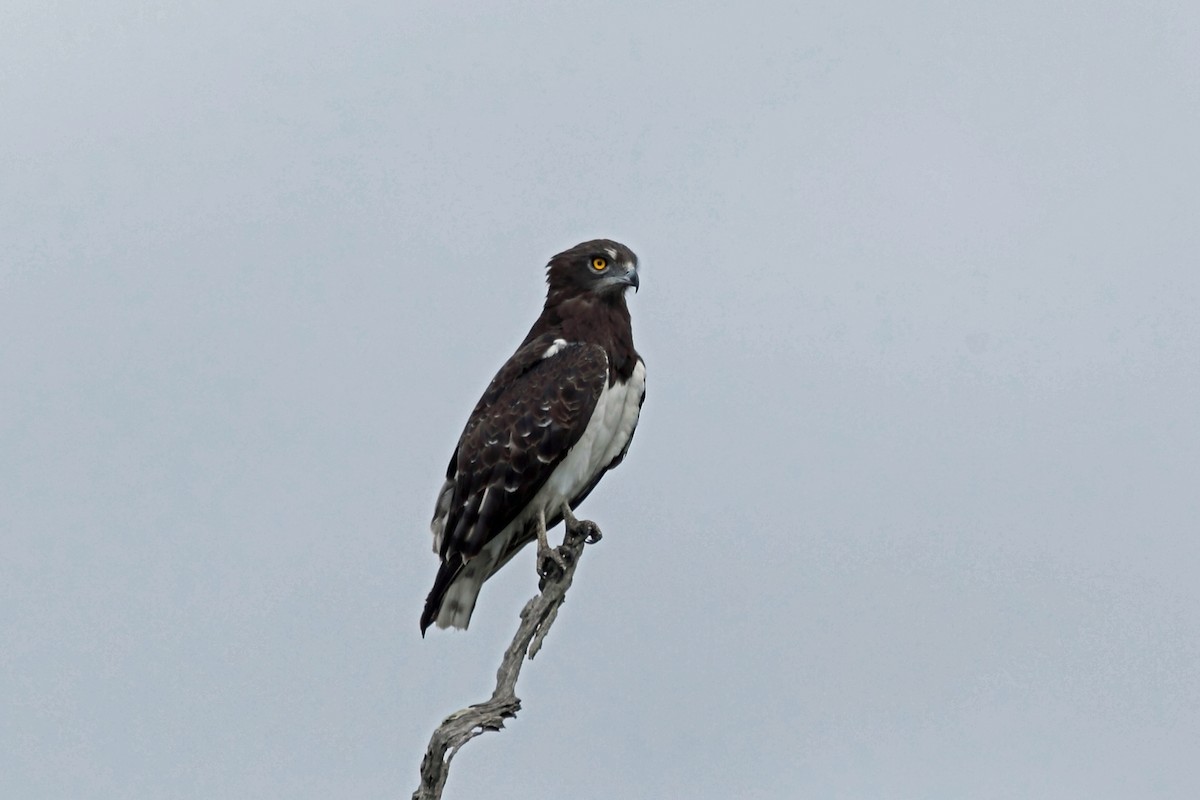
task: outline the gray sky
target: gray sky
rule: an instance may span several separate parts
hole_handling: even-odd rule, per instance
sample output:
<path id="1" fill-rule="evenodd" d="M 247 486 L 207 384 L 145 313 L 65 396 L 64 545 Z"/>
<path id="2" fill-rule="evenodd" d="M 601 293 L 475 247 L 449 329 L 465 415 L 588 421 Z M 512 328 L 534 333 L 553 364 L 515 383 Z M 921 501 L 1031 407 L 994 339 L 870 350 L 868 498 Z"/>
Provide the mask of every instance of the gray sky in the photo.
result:
<path id="1" fill-rule="evenodd" d="M 541 308 L 547 257 L 585 238 L 613 236 L 640 254 L 643 290 L 631 300 L 636 342 L 648 362 L 648 399 L 630 455 L 582 507 L 607 534 L 588 554 L 556 629 L 518 687 L 526 708 L 505 732 L 472 742 L 455 761 L 448 797 L 1194 798 L 1200 794 L 1200 421 L 1200 6 L 1194 3 L 558 4 L 203 2 L 154 9 L 127 1 L 51 4 L 9 0 L 0 13 L 0 796 L 15 798 L 392 798 L 412 791 L 427 735 L 445 714 L 486 697 L 521 604 L 535 589 L 531 550 L 486 586 L 468 634 L 418 633 L 417 620 L 436 567 L 427 526 L 441 473 L 470 407 Z"/>

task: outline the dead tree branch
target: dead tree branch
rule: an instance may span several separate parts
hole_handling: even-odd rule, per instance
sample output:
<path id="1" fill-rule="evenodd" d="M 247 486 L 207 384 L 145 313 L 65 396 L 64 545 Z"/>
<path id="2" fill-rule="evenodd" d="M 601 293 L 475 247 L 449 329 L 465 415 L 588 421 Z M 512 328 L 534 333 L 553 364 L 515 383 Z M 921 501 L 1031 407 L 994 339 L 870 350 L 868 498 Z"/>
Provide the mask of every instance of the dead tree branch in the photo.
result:
<path id="1" fill-rule="evenodd" d="M 565 569 L 553 576 L 543 579 L 540 592 L 526 603 L 520 614 L 520 624 L 513 640 L 505 653 L 497 673 L 496 687 L 490 699 L 455 712 L 446 718 L 433 733 L 420 768 L 420 785 L 412 796 L 413 800 L 440 800 L 448 776 L 450 762 L 465 743 L 486 731 L 503 729 L 505 719 L 514 718 L 522 706 L 515 694 L 515 686 L 527 653 L 530 660 L 535 656 L 565 599 L 585 544 L 600 539 L 600 531 L 593 523 L 581 521 L 574 530 L 569 530 L 559 551 L 565 562 Z"/>

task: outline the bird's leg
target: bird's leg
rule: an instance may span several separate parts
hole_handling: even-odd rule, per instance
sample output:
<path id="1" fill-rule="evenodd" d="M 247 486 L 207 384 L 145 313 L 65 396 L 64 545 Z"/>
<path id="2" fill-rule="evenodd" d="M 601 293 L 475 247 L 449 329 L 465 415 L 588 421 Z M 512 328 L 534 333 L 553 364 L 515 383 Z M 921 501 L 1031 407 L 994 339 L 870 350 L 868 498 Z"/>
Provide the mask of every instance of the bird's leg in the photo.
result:
<path id="1" fill-rule="evenodd" d="M 543 580 L 557 570 L 561 573 L 566 571 L 566 563 L 558 549 L 550 547 L 548 540 L 546 527 L 545 514 L 543 510 L 539 510 L 535 520 L 538 547 L 537 558 L 537 572 Z"/>
<path id="2" fill-rule="evenodd" d="M 589 520 L 579 520 L 574 516 L 568 503 L 564 501 L 561 510 L 568 534 L 581 533 L 586 544 L 594 544 L 602 539 L 602 534 L 597 524 Z"/>

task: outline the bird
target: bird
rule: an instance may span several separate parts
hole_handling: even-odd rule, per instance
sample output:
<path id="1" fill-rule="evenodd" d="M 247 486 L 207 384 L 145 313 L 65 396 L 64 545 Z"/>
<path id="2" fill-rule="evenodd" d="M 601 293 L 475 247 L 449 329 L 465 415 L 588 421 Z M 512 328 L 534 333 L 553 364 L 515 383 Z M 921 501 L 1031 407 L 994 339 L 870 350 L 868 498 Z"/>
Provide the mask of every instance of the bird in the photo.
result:
<path id="1" fill-rule="evenodd" d="M 645 397 L 646 365 L 634 346 L 626 290 L 640 288 L 638 258 L 629 247 L 607 238 L 585 241 L 552 257 L 546 267 L 547 294 L 543 310 L 519 346 L 494 376 L 471 413 L 452 454 L 431 521 L 433 549 L 441 561 L 419 621 L 422 637 L 432 623 L 441 628 L 467 629 L 482 585 L 530 542 L 538 542 L 537 571 L 543 577 L 564 566 L 562 555 L 548 544 L 547 530 L 565 520 L 568 531 L 587 528 L 593 541 L 600 531 L 593 523 L 575 518 L 573 511 L 591 493 L 605 473 L 622 463 L 628 451 Z"/>

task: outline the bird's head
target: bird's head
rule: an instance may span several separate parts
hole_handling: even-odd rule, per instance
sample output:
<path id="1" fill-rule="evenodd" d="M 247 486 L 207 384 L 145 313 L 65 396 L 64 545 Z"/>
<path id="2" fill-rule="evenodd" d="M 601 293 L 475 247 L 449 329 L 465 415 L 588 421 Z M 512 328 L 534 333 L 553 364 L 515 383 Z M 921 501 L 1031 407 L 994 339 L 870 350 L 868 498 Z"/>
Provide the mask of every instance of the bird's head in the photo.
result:
<path id="1" fill-rule="evenodd" d="M 551 294 L 578 294 L 591 293 L 604 297 L 621 297 L 626 289 L 633 287 L 636 291 L 639 285 L 637 257 L 627 246 L 611 240 L 600 239 L 584 242 L 554 256 L 547 266 L 547 279 Z"/>

